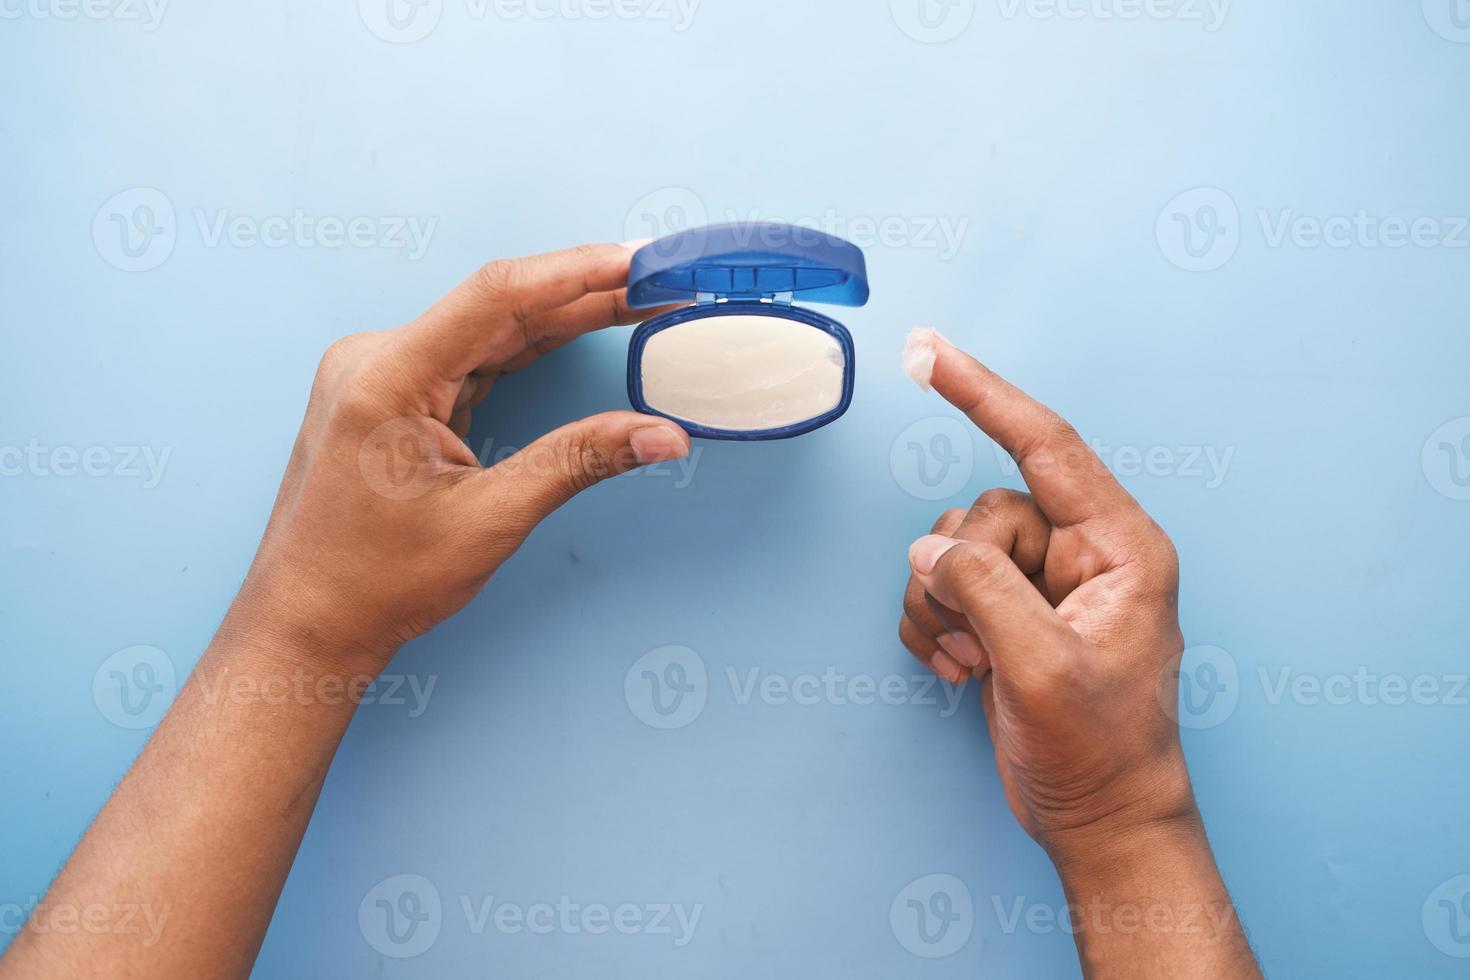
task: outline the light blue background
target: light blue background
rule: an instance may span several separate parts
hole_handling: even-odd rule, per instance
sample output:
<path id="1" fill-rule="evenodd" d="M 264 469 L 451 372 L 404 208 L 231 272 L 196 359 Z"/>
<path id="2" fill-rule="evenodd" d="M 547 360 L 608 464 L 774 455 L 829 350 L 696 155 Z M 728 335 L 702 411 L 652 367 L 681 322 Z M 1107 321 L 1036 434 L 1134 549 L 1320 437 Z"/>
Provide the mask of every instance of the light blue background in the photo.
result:
<path id="1" fill-rule="evenodd" d="M 1445 218 L 1470 214 L 1470 45 L 1437 34 L 1414 0 L 1237 0 L 1218 31 L 1185 19 L 1052 18 L 981 0 L 967 29 L 945 44 L 916 41 L 882 1 L 703 0 L 685 31 L 668 19 L 473 17 L 466 0 L 445 0 L 436 30 L 414 44 L 380 40 L 352 4 L 173 1 L 155 31 L 131 21 L 41 18 L 8 0 L 0 30 L 0 321 L 0 444 L 169 451 L 161 483 L 27 471 L 1 479 L 0 902 L 24 906 L 42 890 L 147 735 L 112 725 L 92 698 L 93 673 L 114 650 L 151 644 L 187 672 L 234 594 L 262 530 L 320 352 L 338 334 L 404 322 L 486 258 L 645 234 L 698 216 L 809 219 L 866 240 L 875 297 L 866 309 L 840 314 L 859 344 L 857 402 L 839 424 L 785 445 L 704 444 L 692 478 L 631 476 L 593 490 L 548 521 L 470 609 L 400 655 L 391 672 L 438 679 L 426 711 L 366 706 L 347 735 L 259 959 L 256 976 L 1056 976 L 1076 973 L 1071 937 L 1058 930 L 1005 930 L 996 909 L 1063 902 L 1049 862 L 1013 823 L 999 789 L 974 687 L 955 717 L 932 705 L 741 703 L 726 674 L 910 676 L 914 665 L 894 637 L 908 544 L 943 511 L 1013 477 L 983 437 L 952 446 L 964 483 L 945 501 L 920 500 L 909 426 L 928 447 L 948 412 L 901 377 L 896 356 L 909 326 L 936 324 L 1110 447 L 1234 452 L 1218 487 L 1176 462 L 1124 480 L 1179 545 L 1187 638 L 1223 649 L 1239 672 L 1223 722 L 1185 735 L 1194 780 L 1222 868 L 1268 973 L 1285 977 L 1451 976 L 1468 965 L 1429 893 L 1470 868 L 1465 702 L 1397 705 L 1271 697 L 1282 670 L 1320 680 L 1356 671 L 1449 681 L 1467 669 L 1470 503 L 1458 500 L 1431 433 L 1469 414 L 1466 248 L 1273 247 L 1259 215 Z M 512 447 L 579 415 L 622 406 L 623 329 L 564 350 L 502 386 L 478 416 L 472 442 Z M 473 933 L 459 903 L 702 903 L 695 937 Z M 314 216 L 438 219 L 426 255 L 381 248 L 210 247 L 195 214 L 265 218 L 299 209 Z M 444 901 L 440 938 L 417 959 L 381 958 L 358 927 L 358 904 L 376 883 L 403 872 L 427 877 Z M 655 731 L 629 710 L 623 678 L 641 655 L 670 643 L 696 650 L 709 672 L 706 708 L 687 728 Z M 890 904 L 912 880 L 953 874 L 973 896 L 974 935 L 950 958 L 915 958 L 890 926 Z M 92 223 L 113 195 L 141 186 L 164 192 L 178 219 L 173 251 L 156 269 L 128 274 Z M 1188 273 L 1172 262 L 1170 200 L 1196 187 L 1222 190 L 1238 207 L 1239 250 L 1217 271 Z M 954 255 L 925 238 L 924 222 L 966 224 Z M 899 221 L 881 243 L 862 222 Z"/>

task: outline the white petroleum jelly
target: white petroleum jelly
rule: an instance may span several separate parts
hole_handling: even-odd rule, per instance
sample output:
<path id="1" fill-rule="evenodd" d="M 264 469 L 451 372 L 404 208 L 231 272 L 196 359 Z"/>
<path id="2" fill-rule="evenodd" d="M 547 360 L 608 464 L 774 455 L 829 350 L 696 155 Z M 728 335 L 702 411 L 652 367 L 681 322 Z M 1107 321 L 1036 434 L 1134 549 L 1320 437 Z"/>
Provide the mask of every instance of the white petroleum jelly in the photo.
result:
<path id="1" fill-rule="evenodd" d="M 641 365 L 644 397 L 648 405 L 673 417 L 708 427 L 739 431 L 758 431 L 784 427 L 819 417 L 837 407 L 842 399 L 845 365 L 843 352 L 835 337 L 805 323 L 779 316 L 729 315 L 686 321 L 652 335 L 645 345 Z"/>
<path id="2" fill-rule="evenodd" d="M 938 354 L 939 344 L 947 342 L 939 332 L 932 328 L 914 328 L 908 335 L 902 357 L 902 366 L 905 373 L 925 392 L 932 390 L 931 381 Z"/>

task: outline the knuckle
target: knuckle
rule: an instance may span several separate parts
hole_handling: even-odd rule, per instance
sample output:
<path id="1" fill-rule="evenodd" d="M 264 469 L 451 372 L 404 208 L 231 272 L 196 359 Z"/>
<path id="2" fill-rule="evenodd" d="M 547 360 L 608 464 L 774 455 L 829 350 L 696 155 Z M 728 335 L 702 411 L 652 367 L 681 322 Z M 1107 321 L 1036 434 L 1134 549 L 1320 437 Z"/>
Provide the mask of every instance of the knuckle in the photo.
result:
<path id="1" fill-rule="evenodd" d="M 1032 435 L 1022 445 L 1019 456 L 1059 463 L 1068 462 L 1064 457 L 1081 444 L 1081 438 L 1076 429 L 1065 419 L 1052 409 L 1046 408 Z"/>
<path id="2" fill-rule="evenodd" d="M 897 634 L 901 644 L 916 656 L 923 657 L 926 650 L 933 645 L 928 638 L 908 616 L 902 616 L 899 620 Z"/>
<path id="3" fill-rule="evenodd" d="M 1024 506 L 1029 499 L 1029 495 L 1009 488 L 995 487 L 985 490 L 975 501 L 972 509 L 988 512 L 1001 512 L 1013 509 L 1019 506 Z"/>
<path id="4" fill-rule="evenodd" d="M 1011 560 L 995 547 L 984 544 L 973 544 L 957 549 L 951 561 L 950 569 L 953 577 L 966 584 L 983 588 L 999 579 L 1005 572 L 1005 566 Z"/>
<path id="5" fill-rule="evenodd" d="M 579 492 L 614 474 L 616 463 L 615 459 L 600 442 L 590 435 L 579 434 L 568 443 L 564 460 L 565 474 L 570 487 Z"/>
<path id="6" fill-rule="evenodd" d="M 349 334 L 332 342 L 323 353 L 318 364 L 317 375 L 318 379 L 331 379 L 337 377 L 353 360 L 362 340 L 362 334 Z"/>
<path id="7" fill-rule="evenodd" d="M 513 290 L 517 274 L 515 261 L 506 259 L 497 259 L 480 266 L 475 275 L 476 286 L 488 300 L 495 301 L 506 298 Z"/>
<path id="8" fill-rule="evenodd" d="M 924 592 L 916 583 L 911 580 L 909 588 L 906 589 L 903 600 L 903 610 L 906 617 L 916 623 L 929 614 L 929 610 L 924 596 Z"/>
<path id="9" fill-rule="evenodd" d="M 963 508 L 951 508 L 943 513 L 931 528 L 931 533 L 943 533 L 947 530 L 957 528 L 968 514 Z"/>
<path id="10" fill-rule="evenodd" d="M 1080 441 L 1079 434 L 1072 424 L 1055 411 L 1048 408 L 1044 415 L 1041 428 L 1043 433 L 1047 436 L 1049 441 Z"/>
<path id="11" fill-rule="evenodd" d="M 1144 583 L 1154 592 L 1168 595 L 1178 589 L 1179 578 L 1179 561 L 1177 549 L 1168 534 L 1151 519 L 1147 519 L 1140 537 L 1138 560 Z"/>

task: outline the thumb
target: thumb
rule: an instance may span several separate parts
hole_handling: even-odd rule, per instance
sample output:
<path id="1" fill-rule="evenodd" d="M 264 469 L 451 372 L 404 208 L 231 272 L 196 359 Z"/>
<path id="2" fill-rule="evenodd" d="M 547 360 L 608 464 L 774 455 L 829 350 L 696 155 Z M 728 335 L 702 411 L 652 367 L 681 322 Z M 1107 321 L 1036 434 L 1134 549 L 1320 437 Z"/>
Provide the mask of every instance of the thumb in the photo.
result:
<path id="1" fill-rule="evenodd" d="M 609 412 L 573 422 L 550 433 L 476 477 L 477 492 L 487 499 L 484 512 L 495 514 L 495 531 L 513 538 L 506 551 L 514 550 L 538 523 L 582 491 L 602 481 L 649 464 L 685 458 L 690 453 L 690 437 L 674 423 L 663 418 L 630 412 Z"/>
<path id="2" fill-rule="evenodd" d="M 1035 658 L 1051 650 L 1066 650 L 1070 644 L 1056 642 L 1058 638 L 1075 639 L 1075 634 L 1005 551 L 989 543 L 964 541 L 940 535 L 930 535 L 917 540 L 910 550 L 910 563 L 915 576 L 929 594 L 943 604 L 966 615 L 992 659 L 993 668 L 1002 672 L 1025 673 L 1048 666 L 1037 662 Z"/>

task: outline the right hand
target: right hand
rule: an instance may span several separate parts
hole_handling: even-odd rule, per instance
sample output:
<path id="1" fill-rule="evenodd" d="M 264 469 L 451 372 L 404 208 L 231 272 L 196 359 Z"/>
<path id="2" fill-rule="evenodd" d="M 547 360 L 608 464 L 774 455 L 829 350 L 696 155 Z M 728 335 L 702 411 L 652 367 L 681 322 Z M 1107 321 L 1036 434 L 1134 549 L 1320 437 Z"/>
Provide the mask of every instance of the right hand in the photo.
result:
<path id="1" fill-rule="evenodd" d="M 1177 615 L 1178 561 L 1171 542 L 1063 419 L 940 338 L 932 385 L 1015 458 L 1031 493 L 990 489 L 970 509 L 948 511 L 910 550 L 911 572 L 899 637 L 916 656 L 953 684 L 977 677 L 1003 784 L 1012 810 L 1024 829 L 1059 861 L 1067 859 L 1072 843 L 1086 850 L 1100 834 L 1133 834 L 1152 825 L 1199 822 L 1179 738 L 1173 681 L 1184 645 Z"/>

